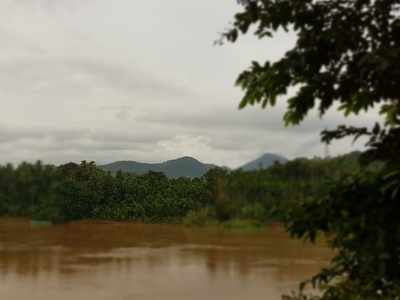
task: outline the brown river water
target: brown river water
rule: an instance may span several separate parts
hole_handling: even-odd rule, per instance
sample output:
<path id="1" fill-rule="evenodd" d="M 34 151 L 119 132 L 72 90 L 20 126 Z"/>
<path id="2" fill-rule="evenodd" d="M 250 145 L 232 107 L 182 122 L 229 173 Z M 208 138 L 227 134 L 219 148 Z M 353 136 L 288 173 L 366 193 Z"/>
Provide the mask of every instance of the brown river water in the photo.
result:
<path id="1" fill-rule="evenodd" d="M 281 294 L 295 289 L 299 282 L 314 274 L 330 260 L 331 252 L 323 245 L 309 245 L 292 239 L 278 226 L 272 226 L 256 232 L 230 231 L 218 229 L 194 229 L 176 225 L 150 225 L 127 223 L 83 222 L 45 227 L 33 226 L 30 221 L 17 219 L 0 219 L 0 300 L 129 300 L 133 299 L 148 300 L 218 300 L 256 300 L 260 299 L 275 300 L 281 299 Z"/>

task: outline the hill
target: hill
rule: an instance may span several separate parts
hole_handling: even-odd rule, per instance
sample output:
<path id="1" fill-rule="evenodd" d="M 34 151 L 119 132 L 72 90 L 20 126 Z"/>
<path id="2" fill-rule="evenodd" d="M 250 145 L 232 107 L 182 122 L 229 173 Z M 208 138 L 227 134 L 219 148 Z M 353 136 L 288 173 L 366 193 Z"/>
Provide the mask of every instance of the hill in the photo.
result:
<path id="1" fill-rule="evenodd" d="M 284 163 L 290 161 L 286 158 L 280 155 L 270 153 L 266 153 L 257 159 L 245 164 L 239 168 L 245 171 L 249 171 L 261 169 L 265 169 L 271 167 L 275 162 Z"/>
<path id="2" fill-rule="evenodd" d="M 184 177 L 188 177 L 193 178 L 202 176 L 209 170 L 216 167 L 216 166 L 209 164 L 205 164 L 191 157 L 184 157 L 177 159 L 168 161 L 160 163 L 144 163 L 132 161 L 121 161 L 112 163 L 105 165 L 99 167 L 104 170 L 114 172 L 120 171 L 138 174 L 144 174 L 150 171 L 156 172 L 160 172 L 164 173 L 168 177 L 175 178 Z"/>

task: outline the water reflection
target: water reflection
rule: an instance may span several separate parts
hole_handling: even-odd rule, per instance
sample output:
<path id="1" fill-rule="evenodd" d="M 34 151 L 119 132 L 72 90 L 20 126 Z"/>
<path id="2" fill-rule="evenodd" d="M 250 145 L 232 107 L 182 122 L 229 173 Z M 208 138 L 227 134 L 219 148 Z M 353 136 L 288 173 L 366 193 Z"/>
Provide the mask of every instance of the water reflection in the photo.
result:
<path id="1" fill-rule="evenodd" d="M 49 227 L 34 228 L 29 221 L 22 220 L 2 219 L 0 226 L 0 299 L 66 299 L 82 300 L 86 299 L 227 299 L 278 299 L 281 293 L 295 287 L 296 283 L 317 272 L 330 256 L 329 250 L 324 247 L 306 245 L 290 239 L 280 228 L 271 228 L 262 232 L 250 233 L 231 232 L 212 229 L 190 229 L 179 226 L 167 225 L 150 225 L 123 223 L 95 223 L 85 222 Z"/>

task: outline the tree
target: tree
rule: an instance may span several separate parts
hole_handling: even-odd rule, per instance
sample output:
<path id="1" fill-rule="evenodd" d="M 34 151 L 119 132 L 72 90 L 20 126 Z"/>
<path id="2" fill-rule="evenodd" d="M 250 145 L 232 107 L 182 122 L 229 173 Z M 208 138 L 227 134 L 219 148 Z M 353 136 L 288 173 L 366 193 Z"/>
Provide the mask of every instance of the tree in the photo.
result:
<path id="1" fill-rule="evenodd" d="M 276 62 L 255 62 L 238 77 L 237 84 L 244 89 L 244 96 L 240 104 L 240 109 L 249 105 L 274 106 L 281 96 L 287 95 L 290 89 L 296 93 L 288 99 L 288 109 L 284 117 L 286 125 L 300 124 L 311 110 L 317 107 L 321 117 L 332 107 L 337 107 L 345 116 L 354 115 L 378 106 L 385 121 L 369 127 L 360 128 L 343 125 L 334 130 L 322 132 L 322 140 L 327 142 L 348 136 L 368 136 L 367 149 L 361 160 L 366 164 L 378 160 L 384 163 L 383 169 L 372 174 L 361 173 L 333 185 L 330 195 L 323 199 L 308 200 L 290 213 L 287 219 L 288 229 L 294 236 L 314 240 L 319 231 L 332 235 L 331 244 L 338 252 L 330 267 L 314 278 L 312 282 L 319 287 L 326 286 L 321 299 L 379 299 L 386 297 L 391 299 L 399 295 L 400 277 L 400 225 L 398 212 L 400 208 L 400 23 L 400 0 L 237 0 L 243 10 L 234 16 L 233 27 L 222 36 L 230 42 L 236 42 L 239 36 L 248 33 L 251 28 L 258 38 L 273 37 L 278 31 L 295 32 L 297 37 L 295 46 Z"/>

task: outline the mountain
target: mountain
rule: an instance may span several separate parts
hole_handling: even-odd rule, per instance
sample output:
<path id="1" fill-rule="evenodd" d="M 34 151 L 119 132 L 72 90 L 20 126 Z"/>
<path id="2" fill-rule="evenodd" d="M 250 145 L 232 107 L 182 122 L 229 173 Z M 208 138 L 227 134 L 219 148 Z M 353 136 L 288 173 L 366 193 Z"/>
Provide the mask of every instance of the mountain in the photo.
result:
<path id="1" fill-rule="evenodd" d="M 133 161 L 119 161 L 100 166 L 98 167 L 106 171 L 115 172 L 120 171 L 138 174 L 144 174 L 150 171 L 163 173 L 168 177 L 174 178 L 185 177 L 195 178 L 203 176 L 208 170 L 218 167 L 211 164 L 205 164 L 191 157 L 183 157 L 177 159 L 159 163 L 144 163 Z M 277 161 L 281 163 L 285 163 L 289 161 L 285 157 L 275 154 L 267 153 L 259 158 L 244 165 L 240 169 L 246 171 L 250 171 L 262 168 L 263 169 L 270 167 Z"/>
<path id="2" fill-rule="evenodd" d="M 275 154 L 270 153 L 266 153 L 259 158 L 246 164 L 239 168 L 245 171 L 249 171 L 261 169 L 265 169 L 271 167 L 275 162 L 284 163 L 290 161 L 286 158 L 282 156 Z"/>
<path id="3" fill-rule="evenodd" d="M 209 170 L 216 167 L 216 166 L 209 164 L 205 164 L 191 157 L 184 157 L 177 159 L 168 161 L 160 163 L 143 163 L 132 161 L 120 161 L 98 167 L 104 170 L 114 172 L 120 171 L 139 174 L 144 174 L 150 171 L 157 172 L 162 172 L 168 177 L 176 178 L 181 177 L 188 177 L 192 178 L 196 177 L 200 177 L 206 173 Z"/>

